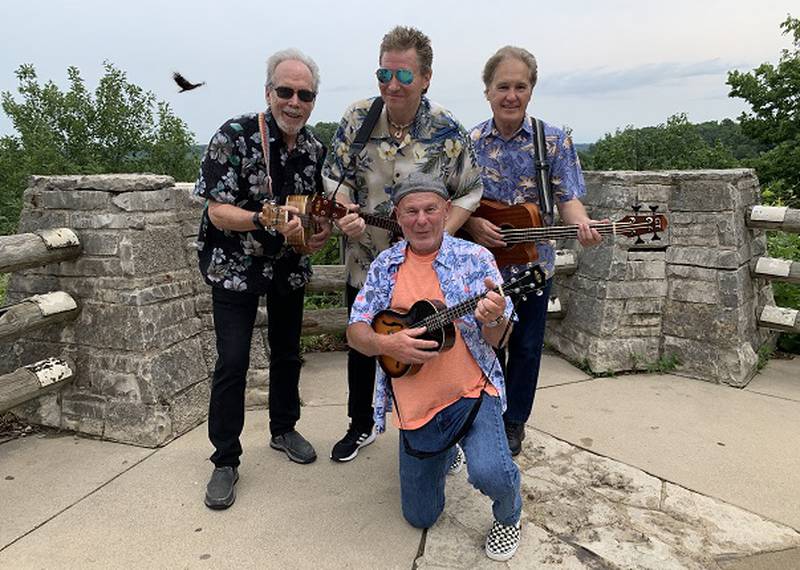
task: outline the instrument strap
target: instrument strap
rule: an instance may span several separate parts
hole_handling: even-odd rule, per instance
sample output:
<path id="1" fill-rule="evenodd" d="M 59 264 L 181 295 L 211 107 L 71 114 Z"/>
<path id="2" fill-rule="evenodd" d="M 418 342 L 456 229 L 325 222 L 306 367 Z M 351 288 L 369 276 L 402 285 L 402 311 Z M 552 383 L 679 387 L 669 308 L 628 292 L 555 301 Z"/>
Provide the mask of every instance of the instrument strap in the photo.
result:
<path id="1" fill-rule="evenodd" d="M 265 116 L 265 113 L 262 112 L 258 114 L 258 119 L 262 151 L 266 168 L 266 192 L 271 199 L 273 197 L 272 188 L 272 183 L 270 171 L 269 135 L 268 127 Z"/>
<path id="2" fill-rule="evenodd" d="M 358 156 L 365 147 L 377 123 L 382 111 L 384 104 L 382 97 L 378 96 L 373 101 L 362 124 L 357 132 L 355 137 L 349 148 L 350 162 L 353 174 L 355 176 L 357 169 Z M 346 177 L 348 169 L 343 167 L 341 175 L 332 197 L 335 198 L 336 193 Z M 358 201 L 356 196 L 356 203 Z"/>
<path id="3" fill-rule="evenodd" d="M 534 162 L 538 180 L 539 206 L 542 213 L 546 218 L 548 224 L 552 224 L 554 219 L 554 212 L 553 199 L 550 175 L 550 166 L 547 161 L 546 152 L 546 143 L 543 122 L 531 115 L 534 133 L 532 138 L 534 147 Z"/>

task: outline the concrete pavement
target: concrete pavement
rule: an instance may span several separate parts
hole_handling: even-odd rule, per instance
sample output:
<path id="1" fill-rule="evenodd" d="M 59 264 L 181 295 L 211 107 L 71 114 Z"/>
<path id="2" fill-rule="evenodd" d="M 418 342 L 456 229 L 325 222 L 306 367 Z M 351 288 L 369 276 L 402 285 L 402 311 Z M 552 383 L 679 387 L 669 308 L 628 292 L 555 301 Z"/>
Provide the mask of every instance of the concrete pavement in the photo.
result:
<path id="1" fill-rule="evenodd" d="M 305 405 L 299 428 L 317 448 L 319 461 L 307 466 L 296 465 L 268 446 L 265 410 L 249 411 L 243 441 L 245 450 L 236 504 L 229 511 L 213 512 L 202 506 L 203 489 L 211 468 L 205 423 L 162 449 L 151 450 L 63 435 L 37 435 L 0 444 L 0 568 L 98 568 L 141 567 L 170 568 L 412 568 L 499 567 L 482 555 L 481 544 L 492 519 L 489 502 L 469 486 L 463 473 L 448 480 L 448 507 L 437 525 L 424 534 L 402 521 L 397 486 L 396 433 L 381 436 L 350 465 L 333 464 L 326 456 L 346 426 L 344 354 L 310 354 L 300 384 Z M 546 356 L 535 412 L 519 463 L 523 473 L 524 543 L 509 567 L 594 568 L 800 568 L 800 436 L 800 361 L 773 361 L 744 391 L 669 375 L 642 375 L 594 380 L 557 357 Z"/>

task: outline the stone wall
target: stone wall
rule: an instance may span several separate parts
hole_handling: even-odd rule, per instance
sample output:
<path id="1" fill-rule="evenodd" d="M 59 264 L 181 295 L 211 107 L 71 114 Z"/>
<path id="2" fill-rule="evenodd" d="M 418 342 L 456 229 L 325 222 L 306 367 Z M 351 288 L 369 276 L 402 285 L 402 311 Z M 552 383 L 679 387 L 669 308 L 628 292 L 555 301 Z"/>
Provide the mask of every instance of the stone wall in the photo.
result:
<path id="1" fill-rule="evenodd" d="M 39 331 L 0 349 L 0 367 L 4 373 L 47 356 L 69 356 L 76 363 L 77 375 L 73 384 L 56 393 L 46 395 L 15 411 L 33 421 L 122 442 L 151 446 L 163 444 L 206 419 L 210 375 L 216 358 L 209 289 L 200 279 L 193 245 L 202 206 L 191 200 L 190 184 L 175 185 L 171 177 L 148 175 L 34 177 L 25 193 L 19 233 L 50 227 L 70 227 L 78 234 L 84 251 L 78 259 L 14 274 L 9 282 L 7 303 L 35 294 L 59 289 L 70 293 L 81 305 L 78 319 L 58 330 Z M 253 396 L 264 392 L 267 359 L 262 336 L 257 334 L 253 344 Z"/>
<path id="2" fill-rule="evenodd" d="M 577 273 L 557 280 L 557 289 L 566 315 L 562 321 L 549 323 L 546 341 L 562 354 L 600 374 L 652 368 L 677 358 L 677 374 L 743 387 L 755 372 L 759 347 L 774 340 L 774 334 L 757 327 L 757 308 L 774 302 L 768 281 L 750 277 L 755 258 L 765 253 L 765 233 L 745 228 L 745 210 L 759 202 L 759 186 L 753 171 L 741 170 L 674 172 L 586 172 L 587 195 L 584 201 L 593 218 L 615 220 L 632 213 L 631 205 L 658 206 L 658 213 L 667 214 L 669 227 L 659 240 L 637 245 L 633 238 L 617 237 L 596 248 L 580 251 Z"/>
<path id="3" fill-rule="evenodd" d="M 75 383 L 26 405 L 16 411 L 32 421 L 123 442 L 152 446 L 163 444 L 201 422 L 206 416 L 210 377 L 216 357 L 209 289 L 198 274 L 194 244 L 202 205 L 191 199 L 191 184 L 175 184 L 170 177 L 147 175 L 33 177 L 25 196 L 19 232 L 58 227 L 73 228 L 84 248 L 80 258 L 14 274 L 9 282 L 7 303 L 54 290 L 69 292 L 80 304 L 79 318 L 60 329 L 39 331 L 0 348 L 0 374 L 50 356 L 70 357 L 76 364 Z M 576 244 L 562 244 L 579 250 L 578 272 L 557 278 L 556 285 L 566 317 L 548 324 L 547 342 L 563 355 L 598 372 L 641 370 L 677 356 L 677 373 L 736 386 L 745 385 L 755 370 L 757 349 L 775 336 L 757 328 L 757 308 L 773 302 L 768 282 L 751 277 L 750 267 L 766 247 L 763 232 L 745 228 L 745 210 L 758 201 L 758 183 L 751 170 L 680 172 L 588 172 L 586 204 L 595 219 L 617 219 L 631 213 L 630 204 L 658 205 L 671 224 L 659 241 L 636 245 L 631 238 L 617 237 L 585 252 Z M 262 308 L 253 340 L 247 396 L 248 405 L 266 404 L 268 353 Z"/>

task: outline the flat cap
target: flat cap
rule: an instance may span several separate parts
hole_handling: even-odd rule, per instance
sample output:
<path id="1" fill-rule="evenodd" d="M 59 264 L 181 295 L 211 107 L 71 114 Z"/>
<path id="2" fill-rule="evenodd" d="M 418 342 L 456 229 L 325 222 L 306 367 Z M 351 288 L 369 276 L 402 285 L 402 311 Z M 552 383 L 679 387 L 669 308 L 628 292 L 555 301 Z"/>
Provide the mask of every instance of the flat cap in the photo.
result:
<path id="1" fill-rule="evenodd" d="M 397 205 L 401 199 L 409 194 L 417 192 L 431 192 L 437 194 L 447 201 L 451 198 L 442 180 L 429 174 L 421 172 L 412 172 L 409 176 L 395 185 L 392 190 L 391 195 L 391 199 L 394 205 Z"/>

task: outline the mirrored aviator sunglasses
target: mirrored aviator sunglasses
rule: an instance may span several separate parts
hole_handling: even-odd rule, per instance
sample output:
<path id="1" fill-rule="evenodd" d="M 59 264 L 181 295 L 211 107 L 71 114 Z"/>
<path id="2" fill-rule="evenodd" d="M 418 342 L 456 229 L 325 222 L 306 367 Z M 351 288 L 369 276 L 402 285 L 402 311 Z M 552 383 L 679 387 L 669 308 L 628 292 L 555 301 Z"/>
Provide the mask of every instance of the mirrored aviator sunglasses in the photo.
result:
<path id="1" fill-rule="evenodd" d="M 279 98 L 287 100 L 292 98 L 295 93 L 295 90 L 289 87 L 282 86 L 273 88 Z M 309 103 L 315 100 L 316 93 L 312 91 L 304 89 L 301 89 L 296 91 L 298 97 L 302 102 Z"/>
<path id="2" fill-rule="evenodd" d="M 391 70 L 386 68 L 379 68 L 376 72 L 376 76 L 379 82 L 383 84 L 390 82 L 394 75 L 400 83 L 404 85 L 408 85 L 412 83 L 414 79 L 413 71 L 406 69 Z"/>

